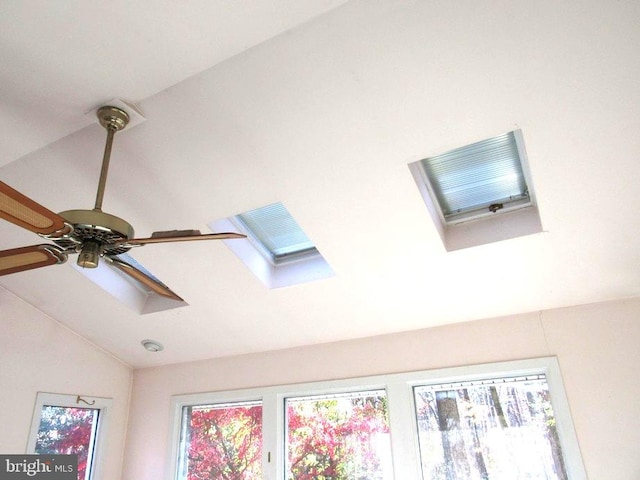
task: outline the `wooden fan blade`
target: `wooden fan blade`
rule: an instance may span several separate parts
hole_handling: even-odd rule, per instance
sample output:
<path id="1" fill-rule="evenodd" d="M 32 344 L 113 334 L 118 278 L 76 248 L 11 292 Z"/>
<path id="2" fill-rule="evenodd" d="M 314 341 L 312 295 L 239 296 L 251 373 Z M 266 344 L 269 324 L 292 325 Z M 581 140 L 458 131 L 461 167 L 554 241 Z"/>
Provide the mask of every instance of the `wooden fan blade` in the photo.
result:
<path id="1" fill-rule="evenodd" d="M 12 188 L 6 184 L 0 181 L 0 217 L 14 224 L 38 234 L 46 235 L 50 235 L 65 229 L 65 221 L 62 217 L 51 211 Z"/>
<path id="2" fill-rule="evenodd" d="M 114 243 L 114 245 L 122 244 L 131 246 L 157 243 L 180 242 L 187 241 L 210 240 L 218 240 L 231 239 L 246 238 L 246 235 L 240 234 L 238 233 L 227 232 L 223 233 L 203 234 L 191 234 L 181 235 L 183 234 L 171 235 L 153 236 L 148 238 L 144 238 L 123 240 Z M 161 233 L 165 234 L 168 232 L 163 232 Z"/>
<path id="3" fill-rule="evenodd" d="M 58 250 L 50 245 L 35 245 L 31 246 L 0 251 L 0 276 L 6 275 L 19 272 L 65 262 L 68 256 L 63 252 Z"/>
<path id="4" fill-rule="evenodd" d="M 121 271 L 159 295 L 178 301 L 184 301 L 181 297 L 176 294 L 165 285 L 151 277 L 135 267 L 125 262 L 113 257 L 105 257 L 109 263 Z"/>

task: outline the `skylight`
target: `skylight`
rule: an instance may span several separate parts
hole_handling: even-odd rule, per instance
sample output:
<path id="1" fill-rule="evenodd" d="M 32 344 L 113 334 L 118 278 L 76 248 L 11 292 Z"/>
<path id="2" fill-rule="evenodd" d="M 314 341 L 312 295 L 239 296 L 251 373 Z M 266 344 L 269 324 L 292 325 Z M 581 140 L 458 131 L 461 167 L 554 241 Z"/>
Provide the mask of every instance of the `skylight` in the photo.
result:
<path id="1" fill-rule="evenodd" d="M 435 156 L 424 159 L 420 162 L 432 194 L 435 198 L 446 223 L 453 223 L 470 219 L 483 214 L 495 213 L 503 209 L 511 209 L 531 204 L 529 189 L 523 169 L 515 132 L 511 132 L 469 145 Z"/>
<path id="2" fill-rule="evenodd" d="M 274 264 L 303 256 L 316 254 L 317 250 L 311 241 L 305 234 L 295 220 L 287 210 L 282 203 L 276 203 L 252 210 L 238 215 L 235 218 L 247 232 Z"/>
<path id="3" fill-rule="evenodd" d="M 498 136 L 413 162 L 408 165 L 431 217 L 447 251 L 453 251 L 542 232 L 542 225 L 529 173 L 523 135 L 519 129 Z"/>
<path id="4" fill-rule="evenodd" d="M 279 288 L 328 278 L 335 275 L 332 269 L 316 247 L 282 203 L 278 202 L 226 218 L 209 223 L 209 227 L 214 231 L 239 231 L 247 235 L 247 239 L 236 239 L 224 242 L 228 247 L 246 266 L 255 276 L 269 288 Z"/>

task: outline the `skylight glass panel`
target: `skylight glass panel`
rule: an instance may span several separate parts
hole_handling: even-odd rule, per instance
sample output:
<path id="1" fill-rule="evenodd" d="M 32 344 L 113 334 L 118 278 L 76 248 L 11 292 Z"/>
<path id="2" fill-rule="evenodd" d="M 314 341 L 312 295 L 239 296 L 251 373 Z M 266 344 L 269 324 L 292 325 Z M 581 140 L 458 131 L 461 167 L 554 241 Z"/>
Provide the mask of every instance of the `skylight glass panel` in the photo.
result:
<path id="1" fill-rule="evenodd" d="M 257 241 L 274 262 L 281 261 L 292 256 L 316 253 L 316 248 L 284 206 L 279 202 L 240 214 L 235 217 L 242 225 L 253 239 Z"/>
<path id="2" fill-rule="evenodd" d="M 445 220 L 449 222 L 463 216 L 468 218 L 470 212 L 494 212 L 512 205 L 525 205 L 530 203 L 529 191 L 525 177 L 514 132 L 510 132 L 494 138 L 482 141 L 422 160 L 421 165 L 429 181 L 432 192 L 437 200 Z"/>

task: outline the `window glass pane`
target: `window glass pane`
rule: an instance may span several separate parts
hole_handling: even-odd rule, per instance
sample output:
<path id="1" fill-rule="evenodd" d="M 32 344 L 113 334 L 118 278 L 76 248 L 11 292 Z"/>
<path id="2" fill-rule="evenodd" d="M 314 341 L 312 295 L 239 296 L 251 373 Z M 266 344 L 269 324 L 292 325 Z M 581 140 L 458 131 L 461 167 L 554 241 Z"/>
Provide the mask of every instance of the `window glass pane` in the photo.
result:
<path id="1" fill-rule="evenodd" d="M 268 253 L 274 261 L 287 256 L 315 251 L 315 247 L 282 203 L 276 203 L 240 214 L 236 217 L 253 237 L 257 240 Z"/>
<path id="2" fill-rule="evenodd" d="M 259 402 L 184 407 L 180 458 L 178 478 L 188 480 L 252 480 L 262 478 L 261 462 L 262 450 L 262 406 Z"/>
<path id="3" fill-rule="evenodd" d="M 433 386 L 420 386 L 414 388 L 419 434 L 420 453 L 424 479 L 445 480 L 463 479 L 468 480 L 510 480 L 524 478 L 534 480 L 566 480 L 567 476 L 561 450 L 548 388 L 544 374 L 531 377 Z"/>
<path id="4" fill-rule="evenodd" d="M 443 214 L 446 219 L 461 213 L 483 209 L 493 204 L 504 204 L 528 198 L 529 194 L 523 172 L 514 133 L 513 131 L 503 135 L 453 150 L 449 152 L 422 160 L 423 167 L 429 179 Z"/>
<path id="5" fill-rule="evenodd" d="M 286 399 L 287 429 L 287 480 L 345 480 L 350 479 L 385 480 L 393 480 L 386 393 L 382 391 L 349 394 L 292 398 Z"/>
<path id="6" fill-rule="evenodd" d="M 91 468 L 99 410 L 88 408 L 62 407 L 46 405 L 42 407 L 40 423 L 37 434 L 35 453 L 40 454 L 78 454 L 78 480 L 90 479 Z"/>

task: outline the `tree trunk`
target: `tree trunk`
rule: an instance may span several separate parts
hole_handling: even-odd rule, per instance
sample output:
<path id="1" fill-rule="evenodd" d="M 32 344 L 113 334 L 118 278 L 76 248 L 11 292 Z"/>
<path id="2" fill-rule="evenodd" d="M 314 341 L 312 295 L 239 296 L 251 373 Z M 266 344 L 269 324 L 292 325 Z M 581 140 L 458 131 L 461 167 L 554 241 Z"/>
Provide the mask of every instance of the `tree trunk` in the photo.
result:
<path id="1" fill-rule="evenodd" d="M 508 426 L 499 398 L 497 390 L 495 386 L 490 386 L 490 393 L 498 419 L 499 424 L 501 428 L 506 429 Z"/>
<path id="2" fill-rule="evenodd" d="M 474 415 L 469 417 L 468 425 L 473 431 L 473 441 L 474 453 L 476 465 L 476 469 L 479 475 L 483 480 L 487 480 L 489 477 L 484 457 L 481 443 L 479 437 L 476 421 L 476 416 Z M 472 403 L 467 389 L 465 389 L 463 395 L 465 401 L 470 404 Z"/>
<path id="3" fill-rule="evenodd" d="M 464 446 L 464 440 L 460 431 L 460 419 L 455 391 L 438 391 L 436 394 L 436 403 L 438 414 L 438 423 L 441 434 L 444 453 L 446 478 L 452 480 L 458 478 L 467 478 L 469 469 Z"/>

